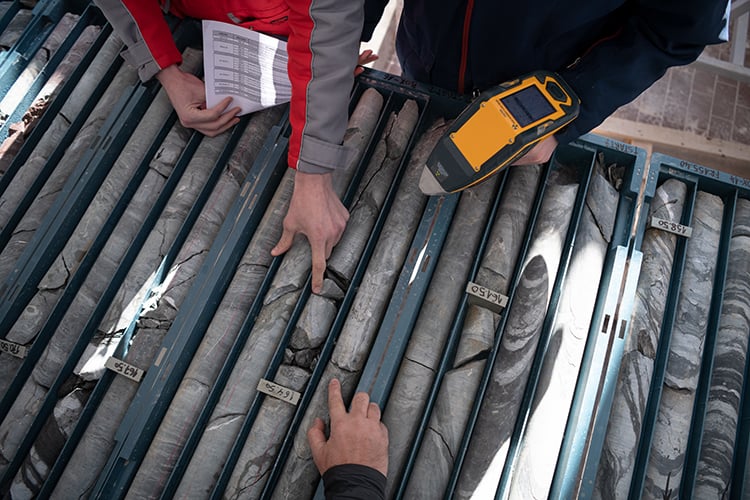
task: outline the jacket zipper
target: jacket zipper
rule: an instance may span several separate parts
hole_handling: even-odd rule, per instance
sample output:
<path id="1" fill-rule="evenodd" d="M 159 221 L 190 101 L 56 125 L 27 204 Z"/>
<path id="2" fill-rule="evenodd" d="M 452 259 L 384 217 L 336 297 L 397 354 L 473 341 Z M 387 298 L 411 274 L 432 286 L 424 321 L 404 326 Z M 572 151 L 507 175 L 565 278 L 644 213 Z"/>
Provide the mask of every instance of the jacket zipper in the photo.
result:
<path id="1" fill-rule="evenodd" d="M 465 94 L 465 77 L 467 66 L 468 55 L 469 35 L 471 20 L 471 16 L 473 8 L 474 2 L 473 0 L 468 0 L 466 10 L 463 28 L 462 41 L 462 46 L 457 89 L 460 94 Z"/>

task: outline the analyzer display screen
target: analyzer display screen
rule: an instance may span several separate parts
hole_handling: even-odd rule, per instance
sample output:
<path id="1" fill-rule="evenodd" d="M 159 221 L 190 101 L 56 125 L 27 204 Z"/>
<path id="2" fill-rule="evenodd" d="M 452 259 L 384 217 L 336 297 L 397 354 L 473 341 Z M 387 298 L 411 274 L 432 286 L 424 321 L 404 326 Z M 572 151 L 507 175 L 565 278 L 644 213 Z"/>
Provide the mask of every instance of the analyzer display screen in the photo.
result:
<path id="1" fill-rule="evenodd" d="M 525 127 L 532 123 L 552 114 L 555 110 L 539 89 L 533 86 L 530 86 L 501 99 L 502 103 L 514 117 L 521 127 Z"/>

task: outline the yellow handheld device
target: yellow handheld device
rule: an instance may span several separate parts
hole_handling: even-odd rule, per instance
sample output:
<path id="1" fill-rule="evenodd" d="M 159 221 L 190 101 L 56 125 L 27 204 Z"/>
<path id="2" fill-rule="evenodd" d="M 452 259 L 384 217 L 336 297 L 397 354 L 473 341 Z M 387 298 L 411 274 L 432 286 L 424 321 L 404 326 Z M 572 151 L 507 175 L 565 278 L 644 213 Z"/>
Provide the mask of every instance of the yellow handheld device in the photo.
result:
<path id="1" fill-rule="evenodd" d="M 478 183 L 502 169 L 524 154 L 538 142 L 554 133 L 574 119 L 579 113 L 579 100 L 570 87 L 557 74 L 547 71 L 537 71 L 516 80 L 499 85 L 482 93 L 457 117 L 437 144 L 428 159 L 420 180 L 420 188 L 425 194 L 433 195 L 457 192 Z"/>

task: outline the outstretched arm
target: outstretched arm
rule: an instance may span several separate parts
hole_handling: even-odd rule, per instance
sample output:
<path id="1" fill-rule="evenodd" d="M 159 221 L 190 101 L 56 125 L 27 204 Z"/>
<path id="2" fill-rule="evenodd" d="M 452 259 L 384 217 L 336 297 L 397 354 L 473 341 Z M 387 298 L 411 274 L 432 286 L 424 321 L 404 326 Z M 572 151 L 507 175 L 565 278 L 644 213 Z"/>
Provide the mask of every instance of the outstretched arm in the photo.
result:
<path id="1" fill-rule="evenodd" d="M 567 143 L 588 132 L 598 125 L 618 108 L 634 99 L 665 74 L 669 67 L 688 64 L 696 59 L 706 45 L 721 42 L 719 35 L 725 24 L 726 0 L 636 0 L 628 3 L 628 12 L 618 30 L 609 37 L 594 45 L 570 67 L 559 72 L 581 100 L 580 115 L 556 137 L 560 143 Z"/>
<path id="2" fill-rule="evenodd" d="M 311 246 L 313 267 L 312 276 L 313 291 L 318 293 L 322 287 L 325 262 L 334 246 L 340 239 L 348 218 L 348 212 L 333 189 L 332 177 L 346 162 L 346 152 L 342 145 L 348 119 L 348 102 L 358 58 L 358 51 L 363 19 L 363 0 L 288 0 L 291 33 L 287 45 L 289 53 L 289 74 L 292 85 L 290 119 L 292 127 L 288 158 L 290 166 L 297 169 L 294 192 L 284 224 L 284 231 L 272 254 L 279 255 L 287 251 L 297 233 L 305 234 Z"/>
<path id="3" fill-rule="evenodd" d="M 570 67 L 560 71 L 561 76 L 572 86 L 581 100 L 580 113 L 576 120 L 555 136 L 545 139 L 514 164 L 521 165 L 541 163 L 548 161 L 559 142 L 565 144 L 592 130 L 622 105 L 629 103 L 665 74 L 669 67 L 688 64 L 696 59 L 707 44 L 721 42 L 719 35 L 725 24 L 726 1 L 690 0 L 686 1 L 640 0 L 631 2 L 630 11 L 617 31 L 592 47 Z"/>

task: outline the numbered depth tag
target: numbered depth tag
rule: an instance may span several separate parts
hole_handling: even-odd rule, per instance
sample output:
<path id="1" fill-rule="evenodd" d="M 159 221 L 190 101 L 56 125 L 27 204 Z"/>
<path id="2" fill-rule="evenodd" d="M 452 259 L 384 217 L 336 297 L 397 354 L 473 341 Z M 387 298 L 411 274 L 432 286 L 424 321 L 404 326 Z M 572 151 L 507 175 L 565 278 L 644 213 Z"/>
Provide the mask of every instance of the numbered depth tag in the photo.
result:
<path id="1" fill-rule="evenodd" d="M 127 363 L 114 357 L 109 357 L 105 363 L 105 367 L 119 374 L 137 382 L 140 382 L 145 372 L 141 369 Z"/>
<path id="2" fill-rule="evenodd" d="M 652 217 L 650 223 L 650 227 L 656 228 L 681 236 L 685 236 L 686 238 L 690 238 L 692 233 L 692 228 L 678 223 L 656 217 Z"/>
<path id="3" fill-rule="evenodd" d="M 26 346 L 16 343 L 0 339 L 0 352 L 4 352 L 16 357 L 23 359 L 27 357 L 28 349 Z"/>
<path id="4" fill-rule="evenodd" d="M 257 389 L 258 391 L 296 406 L 300 398 L 300 393 L 264 379 L 261 379 L 258 384 Z"/>
<path id="5" fill-rule="evenodd" d="M 472 282 L 469 282 L 465 290 L 468 295 L 468 300 L 470 304 L 477 305 L 491 310 L 497 313 L 501 312 L 503 308 L 507 305 L 508 297 Z"/>

